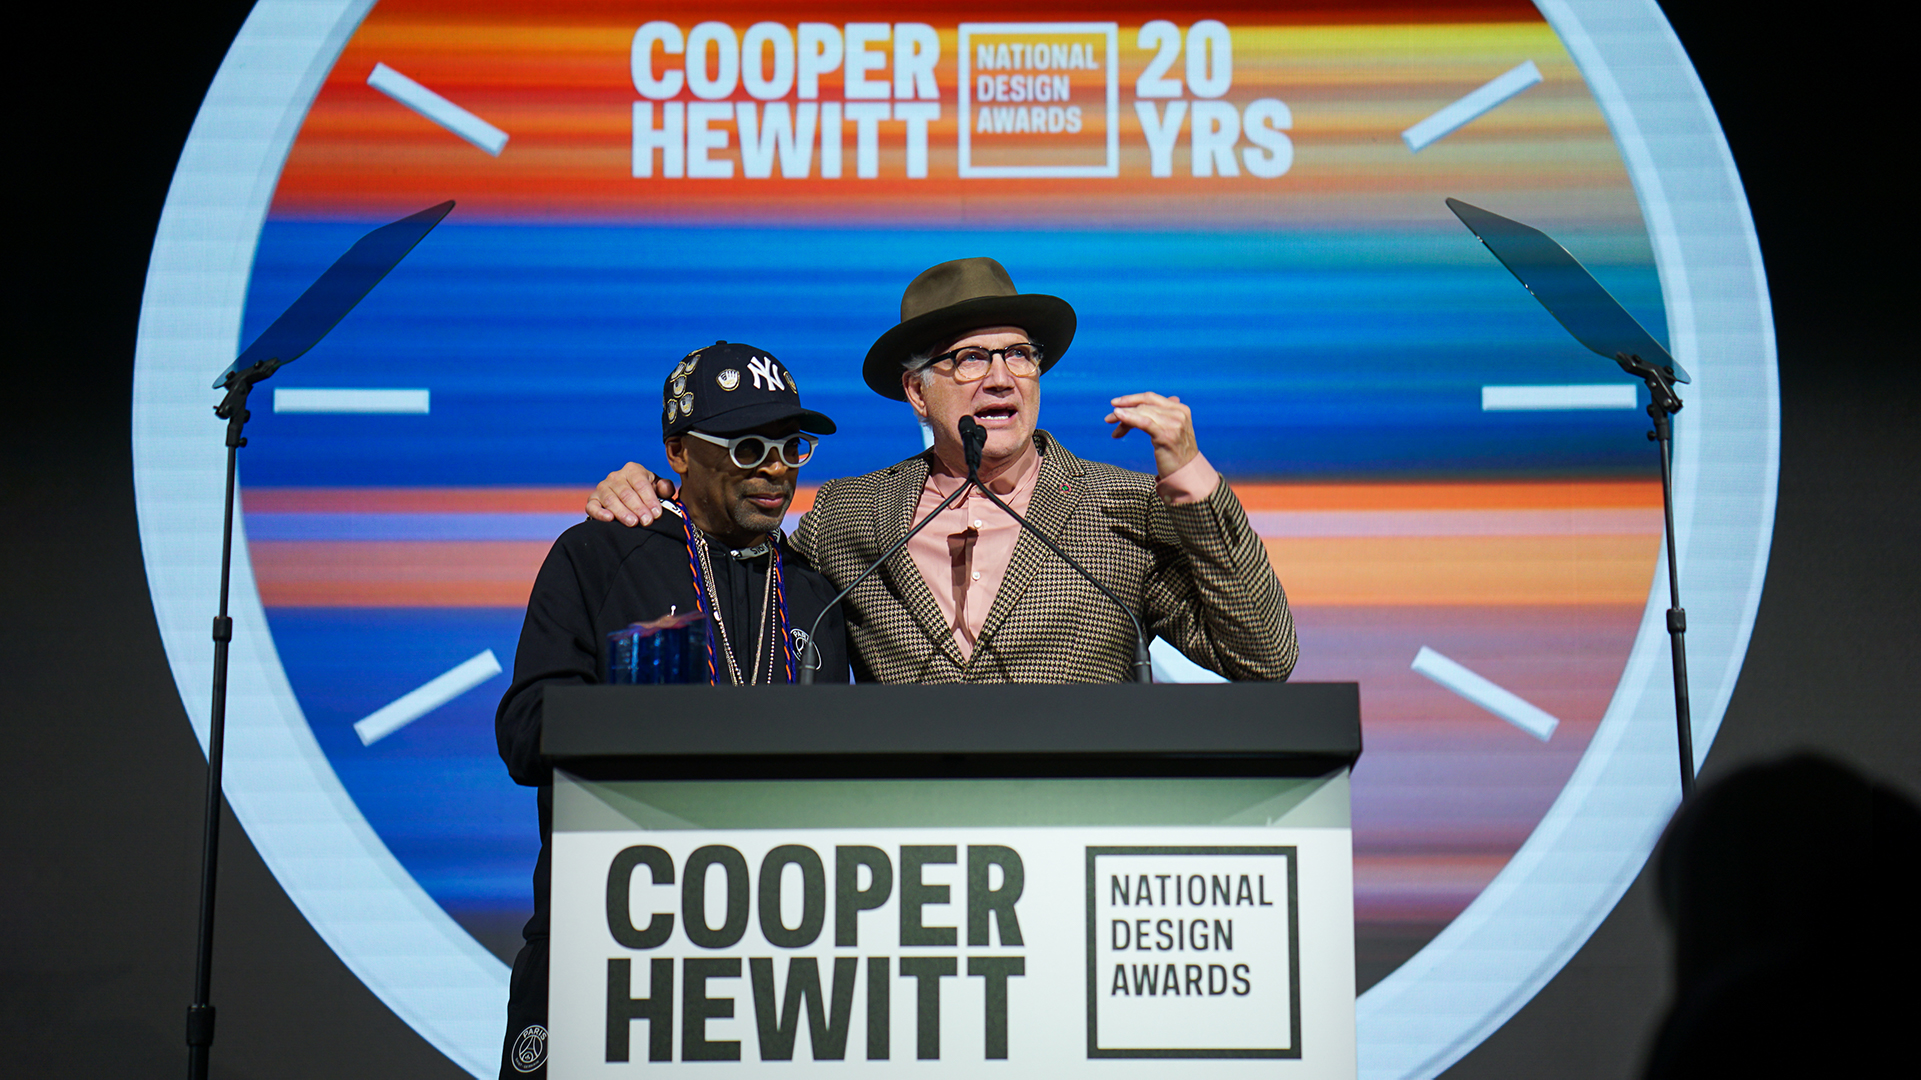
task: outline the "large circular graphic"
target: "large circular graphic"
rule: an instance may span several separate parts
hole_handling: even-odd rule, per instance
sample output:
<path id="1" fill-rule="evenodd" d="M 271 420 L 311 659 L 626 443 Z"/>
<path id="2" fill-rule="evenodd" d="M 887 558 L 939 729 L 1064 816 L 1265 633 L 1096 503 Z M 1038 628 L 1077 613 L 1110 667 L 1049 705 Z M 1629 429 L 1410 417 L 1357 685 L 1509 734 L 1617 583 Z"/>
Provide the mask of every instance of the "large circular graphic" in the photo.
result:
<path id="1" fill-rule="evenodd" d="M 491 723 L 535 568 L 599 474 L 649 450 L 661 373 L 687 349 L 724 337 L 774 350 L 842 428 L 807 469 L 809 483 L 883 466 L 920 448 L 910 417 L 864 389 L 857 365 L 914 272 L 950 257 L 994 254 L 1025 289 L 1068 297 L 1081 315 L 1074 355 L 1047 376 L 1044 425 L 1079 453 L 1142 469 L 1144 442 L 1106 440 L 1106 399 L 1139 388 L 1178 394 L 1194 408 L 1202 448 L 1242 494 L 1294 604 L 1303 649 L 1295 678 L 1359 680 L 1368 750 L 1353 780 L 1360 1071 L 1375 1077 L 1432 1077 L 1512 1016 L 1576 951 L 1634 878 L 1678 799 L 1657 477 L 1638 388 L 1570 340 L 1444 208 L 1450 195 L 1544 228 L 1578 255 L 1697 378 L 1676 426 L 1676 509 L 1699 755 L 1706 754 L 1739 671 L 1766 567 L 1779 443 L 1774 348 L 1759 254 L 1731 157 L 1685 56 L 1652 0 L 1451 4 L 1440 14 L 1397 3 L 1174 5 L 915 4 L 880 16 L 863 6 L 682 3 L 633 12 L 587 3 L 260 2 L 233 46 L 194 125 L 160 224 L 142 313 L 133 425 L 141 536 L 156 613 L 183 702 L 205 743 L 224 453 L 208 381 L 353 240 L 375 225 L 451 197 L 459 207 L 320 347 L 261 388 L 243 462 L 226 787 L 235 812 L 283 887 L 348 966 L 405 1021 L 477 1077 L 497 1070 L 507 966 L 537 844 L 531 791 L 514 788 L 494 754 Z M 1164 676 L 1203 678 L 1176 655 L 1156 655 Z"/>

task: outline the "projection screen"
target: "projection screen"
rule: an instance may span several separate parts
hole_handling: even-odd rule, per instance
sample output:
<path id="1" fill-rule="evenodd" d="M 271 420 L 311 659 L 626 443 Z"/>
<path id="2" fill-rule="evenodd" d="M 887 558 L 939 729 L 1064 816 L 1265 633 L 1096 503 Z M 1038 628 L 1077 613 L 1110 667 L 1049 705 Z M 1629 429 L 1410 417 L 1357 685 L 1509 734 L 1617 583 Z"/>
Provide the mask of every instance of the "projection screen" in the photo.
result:
<path id="1" fill-rule="evenodd" d="M 993 255 L 1025 290 L 1067 297 L 1081 317 L 1073 354 L 1045 377 L 1044 427 L 1081 455 L 1151 470 L 1144 439 L 1107 439 L 1107 399 L 1137 389 L 1178 395 L 1193 408 L 1200 445 L 1247 505 L 1297 613 L 1301 679 L 1359 681 L 1368 750 L 1353 778 L 1360 1071 L 1367 1077 L 1433 1077 L 1513 1015 L 1576 951 L 1632 881 L 1678 800 L 1659 486 L 1640 387 L 1569 338 L 1445 208 L 1450 195 L 1536 226 L 1559 238 L 1696 377 L 1676 426 L 1676 513 L 1699 757 L 1712 742 L 1748 643 L 1772 534 L 1779 428 L 1775 355 L 1765 278 L 1739 178 L 1701 85 L 1653 0 L 1168 4 L 782 4 L 260 0 L 220 69 L 185 147 L 156 238 L 140 323 L 133 428 L 140 531 L 153 602 L 183 704 L 205 746 L 225 458 L 208 382 L 341 252 L 372 227 L 451 197 L 458 207 L 321 346 L 262 386 L 242 461 L 226 791 L 240 822 L 287 893 L 350 969 L 424 1038 L 477 1077 L 497 1069 L 507 976 L 538 845 L 531 790 L 514 787 L 494 753 L 491 724 L 535 569 L 599 476 L 631 459 L 665 468 L 652 434 L 661 376 L 683 353 L 722 338 L 774 351 L 841 427 L 802 476 L 805 484 L 882 467 L 922 449 L 912 414 L 866 390 L 857 369 L 915 272 L 948 258 Z M 1211 677 L 1158 645 L 1161 679 Z"/>

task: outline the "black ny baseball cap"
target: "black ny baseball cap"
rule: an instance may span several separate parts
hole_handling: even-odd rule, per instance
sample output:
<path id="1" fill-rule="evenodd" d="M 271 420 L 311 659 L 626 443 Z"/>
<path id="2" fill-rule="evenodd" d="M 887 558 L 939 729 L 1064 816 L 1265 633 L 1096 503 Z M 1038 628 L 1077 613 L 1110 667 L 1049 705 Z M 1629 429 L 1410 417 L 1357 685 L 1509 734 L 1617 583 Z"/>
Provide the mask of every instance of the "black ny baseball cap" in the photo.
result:
<path id="1" fill-rule="evenodd" d="M 672 369 L 663 386 L 663 437 L 697 430 L 718 436 L 743 432 L 789 419 L 798 419 L 802 430 L 812 434 L 834 434 L 837 425 L 825 415 L 802 407 L 793 377 L 772 354 L 747 344 L 722 341 L 688 354 Z"/>

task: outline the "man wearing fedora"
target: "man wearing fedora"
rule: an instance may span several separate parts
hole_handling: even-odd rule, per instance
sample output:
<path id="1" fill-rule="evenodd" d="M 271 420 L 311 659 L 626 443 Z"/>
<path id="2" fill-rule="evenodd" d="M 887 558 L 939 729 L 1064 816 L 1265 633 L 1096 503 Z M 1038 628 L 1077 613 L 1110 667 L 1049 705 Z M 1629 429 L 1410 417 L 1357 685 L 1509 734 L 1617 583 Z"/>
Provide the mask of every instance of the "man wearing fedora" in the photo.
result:
<path id="1" fill-rule="evenodd" d="M 1148 629 L 1203 666 L 1235 680 L 1282 680 L 1293 668 L 1298 648 L 1285 595 L 1239 501 L 1197 448 L 1190 411 L 1176 399 L 1143 392 L 1114 398 L 1108 416 L 1116 438 L 1138 428 L 1153 442 L 1157 477 L 1080 459 L 1038 426 L 1039 378 L 1065 355 L 1077 329 L 1073 308 L 1058 297 L 1018 293 L 1004 267 L 990 258 L 969 258 L 941 264 L 917 276 L 903 295 L 900 322 L 877 340 L 864 360 L 864 379 L 878 394 L 907 402 L 934 433 L 931 449 L 881 471 L 825 483 L 793 536 L 793 547 L 842 588 L 967 479 L 959 420 L 970 415 L 987 434 L 979 475 L 991 489 L 1135 609 Z M 1110 682 L 1128 679 L 1136 638 L 1128 616 L 982 495 L 970 491 L 844 601 L 856 677 L 885 682 Z M 586 506 L 590 517 L 632 525 L 652 523 L 673 486 L 631 462 L 602 482 Z"/>

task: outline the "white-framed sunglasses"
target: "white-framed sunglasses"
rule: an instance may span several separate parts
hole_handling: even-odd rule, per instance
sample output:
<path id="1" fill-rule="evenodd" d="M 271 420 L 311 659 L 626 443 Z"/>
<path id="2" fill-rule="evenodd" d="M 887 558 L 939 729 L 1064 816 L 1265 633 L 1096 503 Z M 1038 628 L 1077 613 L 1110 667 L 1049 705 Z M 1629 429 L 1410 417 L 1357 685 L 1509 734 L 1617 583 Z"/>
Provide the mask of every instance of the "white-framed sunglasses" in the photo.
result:
<path id="1" fill-rule="evenodd" d="M 770 455 L 778 453 L 783 463 L 796 469 L 810 460 L 819 441 L 815 436 L 799 433 L 777 438 L 749 434 L 728 439 L 690 429 L 685 434 L 727 449 L 730 458 L 736 466 L 742 469 L 758 468 Z"/>

